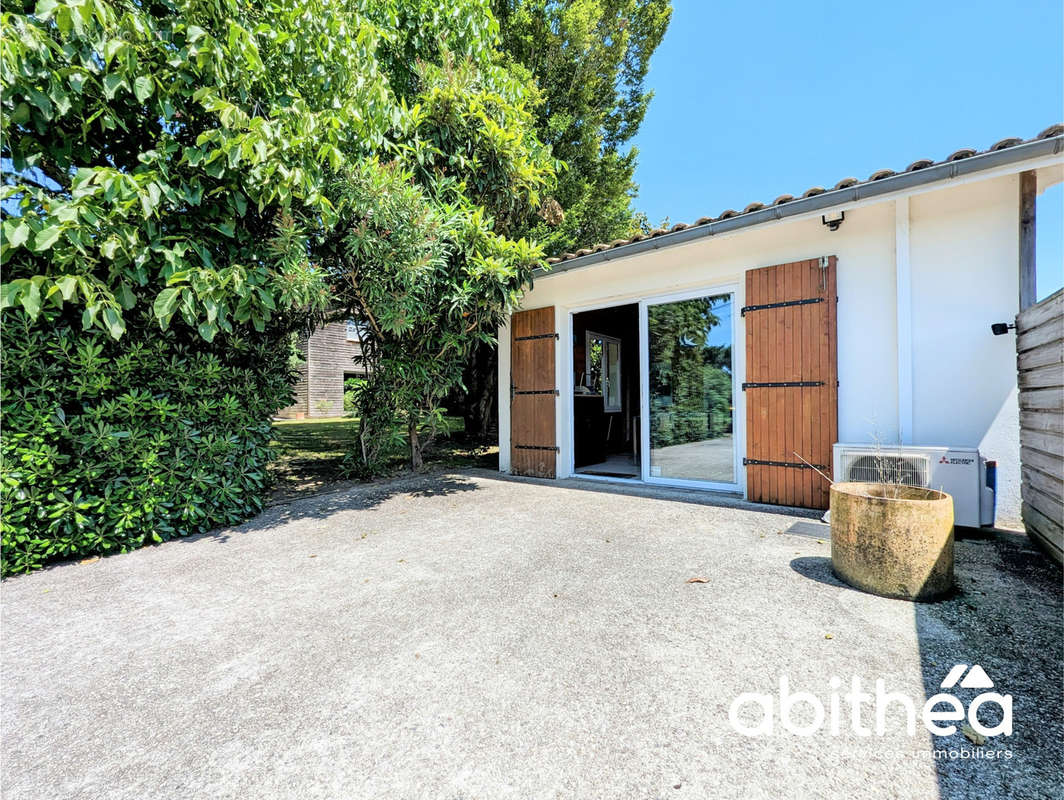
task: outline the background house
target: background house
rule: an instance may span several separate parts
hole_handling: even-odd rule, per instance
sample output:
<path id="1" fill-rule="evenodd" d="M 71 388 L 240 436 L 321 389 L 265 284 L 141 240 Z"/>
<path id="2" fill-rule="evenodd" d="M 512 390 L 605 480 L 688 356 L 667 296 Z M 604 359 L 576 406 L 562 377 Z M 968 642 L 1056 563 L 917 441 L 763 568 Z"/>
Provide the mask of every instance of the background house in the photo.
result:
<path id="1" fill-rule="evenodd" d="M 344 412 L 343 401 L 345 378 L 365 376 L 365 368 L 354 359 L 361 354 L 361 349 L 357 322 L 349 321 L 345 323 L 330 323 L 320 327 L 300 341 L 300 345 L 305 360 L 300 370 L 301 376 L 295 388 L 296 400 L 294 404 L 281 410 L 277 416 L 286 419 L 294 419 L 341 416 Z"/>
<path id="2" fill-rule="evenodd" d="M 827 483 L 801 462 L 803 458 L 830 475 L 835 442 L 971 449 L 996 462 L 998 519 L 1020 520 L 1021 479 L 1016 337 L 992 333 L 991 324 L 1014 322 L 1019 311 L 1034 304 L 1034 206 L 1037 193 L 1064 179 L 1064 129 L 1057 124 L 1030 140 L 1006 139 L 983 151 L 960 150 L 939 161 L 922 158 L 901 171 L 881 170 L 864 180 L 848 179 L 696 221 L 564 255 L 540 276 L 499 336 L 500 469 L 514 473 L 563 478 L 623 479 L 734 492 L 762 502 L 825 508 Z M 945 450 L 934 463 L 963 462 L 965 457 Z M 1050 446 L 1058 447 L 1061 434 L 1049 431 Z"/>

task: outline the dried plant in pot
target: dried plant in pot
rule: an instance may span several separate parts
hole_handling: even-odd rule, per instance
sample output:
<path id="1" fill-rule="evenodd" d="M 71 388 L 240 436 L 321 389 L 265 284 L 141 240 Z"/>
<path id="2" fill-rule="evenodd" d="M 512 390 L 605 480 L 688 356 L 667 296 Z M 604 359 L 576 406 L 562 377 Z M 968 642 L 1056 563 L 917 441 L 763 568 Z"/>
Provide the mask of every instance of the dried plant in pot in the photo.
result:
<path id="1" fill-rule="evenodd" d="M 922 601 L 931 600 L 950 591 L 954 585 L 953 524 L 953 501 L 949 494 L 932 489 L 891 483 L 833 483 L 830 492 L 830 510 L 832 567 L 836 575 L 855 588 L 886 597 Z"/>

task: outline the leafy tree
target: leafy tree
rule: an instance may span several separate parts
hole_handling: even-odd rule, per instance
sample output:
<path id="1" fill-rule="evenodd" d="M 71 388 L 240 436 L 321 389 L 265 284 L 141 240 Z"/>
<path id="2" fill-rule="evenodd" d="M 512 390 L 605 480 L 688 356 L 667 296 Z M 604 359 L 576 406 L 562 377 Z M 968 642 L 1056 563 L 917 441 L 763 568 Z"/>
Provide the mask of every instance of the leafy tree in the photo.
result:
<path id="1" fill-rule="evenodd" d="M 472 61 L 456 62 L 447 57 L 442 66 L 426 65 L 419 73 L 421 88 L 411 120 L 412 138 L 405 144 L 406 158 L 414 169 L 419 183 L 440 197 L 440 187 L 457 191 L 473 205 L 482 208 L 491 219 L 492 229 L 503 235 L 521 230 L 539 205 L 542 189 L 553 186 L 555 165 L 549 150 L 535 137 L 533 111 L 539 96 L 501 69 L 480 70 Z"/>
<path id="2" fill-rule="evenodd" d="M 388 76 L 390 86 L 396 97 L 409 104 L 415 100 L 422 87 L 420 72 L 426 64 L 441 64 L 448 58 L 459 61 L 467 61 L 479 71 L 493 72 L 498 61 L 498 23 L 491 12 L 489 0 L 385 0 L 365 0 L 366 12 L 383 33 L 378 55 L 383 70 Z"/>
<path id="3" fill-rule="evenodd" d="M 439 205 L 482 208 L 482 222 L 493 233 L 512 239 L 525 227 L 553 186 L 558 163 L 535 134 L 535 117 L 542 99 L 523 67 L 505 69 L 481 56 L 456 57 L 442 51 L 439 64 L 421 63 L 407 84 L 413 91 L 409 128 L 394 150 L 413 172 L 417 181 Z M 472 348 L 462 350 L 466 368 L 457 380 L 449 380 L 446 404 L 464 414 L 467 434 L 482 434 L 485 421 L 492 419 L 495 399 L 494 331 L 478 327 Z M 483 250 L 484 237 L 453 241 L 449 260 L 452 270 L 461 270 L 463 259 L 474 264 L 490 254 Z M 490 301 L 496 305 L 517 304 L 508 286 Z M 531 266 L 520 270 L 526 283 L 531 277 Z M 480 249 L 468 249 L 469 241 L 477 242 Z"/>
<path id="4" fill-rule="evenodd" d="M 636 189 L 633 180 L 637 152 L 627 145 L 636 133 L 652 95 L 643 86 L 650 58 L 665 32 L 672 11 L 669 0 L 491 0 L 499 21 L 501 45 L 512 61 L 511 72 L 528 71 L 540 90 L 540 103 L 534 120 L 537 135 L 558 161 L 557 186 L 513 231 L 539 242 L 548 255 L 632 235 L 647 224 L 645 216 L 632 212 L 631 201 Z M 464 393 L 454 399 L 463 416 L 467 433 L 485 436 L 497 418 L 497 354 L 494 346 L 484 344 L 473 352 L 463 376 Z"/>
<path id="5" fill-rule="evenodd" d="M 33 319 L 46 307 L 81 306 L 85 328 L 98 326 L 117 339 L 124 332 L 124 313 L 139 304 L 149 305 L 164 328 L 176 314 L 208 340 L 245 322 L 261 331 L 279 308 L 319 305 L 326 296 L 322 275 L 304 262 L 278 258 L 269 241 L 279 215 L 293 212 L 331 223 L 336 213 L 323 190 L 327 172 L 377 149 L 400 117 L 375 58 L 380 32 L 362 14 L 335 0 L 243 3 L 231 0 L 166 5 L 120 0 L 40 0 L 32 14 L 3 14 L 2 78 L 4 219 L 0 252 L 11 280 L 0 288 L 2 306 L 19 305 Z"/>
<path id="6" fill-rule="evenodd" d="M 398 146 L 406 165 L 365 163 L 342 178 L 335 192 L 342 222 L 318 249 L 337 290 L 341 307 L 368 322 L 363 347 L 370 374 L 354 396 L 361 415 L 360 470 L 373 471 L 402 432 L 408 440 L 413 468 L 421 467 L 423 450 L 443 420 L 443 399 L 462 386 L 463 368 L 475 348 L 494 342 L 495 331 L 518 301 L 534 267 L 542 263 L 542 250 L 525 240 L 506 237 L 506 232 L 539 202 L 541 189 L 553 180 L 553 164 L 547 151 L 532 134 L 526 98 L 504 73 L 486 74 L 469 61 L 455 64 L 445 60 L 444 66 L 425 66 L 417 76 L 422 89 L 412 116 L 409 138 Z"/>
<path id="7" fill-rule="evenodd" d="M 630 204 L 636 190 L 633 180 L 637 151 L 628 145 L 638 130 L 653 94 L 643 86 L 651 57 L 663 37 L 671 15 L 670 0 L 492 0 L 500 26 L 502 47 L 533 74 L 546 99 L 537 120 L 538 136 L 568 168 L 560 174 L 554 196 L 564 212 L 564 220 L 548 219 L 532 220 L 527 233 L 541 242 L 549 255 L 633 234 L 639 226 Z"/>
<path id="8" fill-rule="evenodd" d="M 240 519 L 262 506 L 270 414 L 289 400 L 291 332 L 330 309 L 374 320 L 367 352 L 376 372 L 356 394 L 365 416 L 363 464 L 372 469 L 377 448 L 402 425 L 418 465 L 424 429 L 431 436 L 443 394 L 460 383 L 461 366 L 474 344 L 487 342 L 540 259 L 540 250 L 515 235 L 553 179 L 554 163 L 533 132 L 536 95 L 497 62 L 496 27 L 484 0 L 365 0 L 141 2 L 137 0 L 40 0 L 31 12 L 2 14 L 0 41 L 2 224 L 4 347 L 28 366 L 8 370 L 26 389 L 4 393 L 3 463 L 5 539 L 26 570 L 55 557 L 122 549 Z"/>

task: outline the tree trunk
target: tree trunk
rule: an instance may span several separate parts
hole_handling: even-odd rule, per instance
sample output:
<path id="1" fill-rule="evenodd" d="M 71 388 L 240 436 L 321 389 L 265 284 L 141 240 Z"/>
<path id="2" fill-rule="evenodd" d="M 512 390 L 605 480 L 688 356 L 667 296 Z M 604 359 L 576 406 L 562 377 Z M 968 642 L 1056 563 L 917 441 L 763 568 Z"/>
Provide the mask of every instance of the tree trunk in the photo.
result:
<path id="1" fill-rule="evenodd" d="M 417 421 L 413 419 L 408 423 L 408 430 L 411 460 L 411 468 L 415 471 L 420 471 L 423 467 L 423 457 L 422 448 L 418 438 Z"/>

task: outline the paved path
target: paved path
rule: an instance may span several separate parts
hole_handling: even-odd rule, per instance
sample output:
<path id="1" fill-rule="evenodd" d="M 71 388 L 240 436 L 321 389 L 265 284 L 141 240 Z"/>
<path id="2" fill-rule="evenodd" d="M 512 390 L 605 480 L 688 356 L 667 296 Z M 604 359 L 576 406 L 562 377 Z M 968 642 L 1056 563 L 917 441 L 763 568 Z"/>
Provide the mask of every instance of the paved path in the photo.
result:
<path id="1" fill-rule="evenodd" d="M 690 502 L 696 495 L 499 479 L 486 474 L 429 477 L 326 495 L 275 508 L 247 525 L 87 564 L 69 564 L 2 583 L 3 796 L 7 798 L 510 798 L 1047 797 L 1056 789 L 1061 758 L 1061 575 L 1014 534 L 957 544 L 961 595 L 945 603 L 917 606 L 850 591 L 830 576 L 827 545 L 813 536 L 779 533 L 796 521 L 785 512 Z M 992 748 L 1013 751 L 1010 761 L 932 760 L 926 732 L 910 738 L 892 712 L 885 737 L 839 735 L 743 737 L 730 728 L 727 709 L 739 692 L 776 692 L 779 675 L 827 700 L 830 675 L 876 680 L 922 701 L 957 662 L 983 665 L 1000 690 L 1015 696 L 1015 734 Z M 958 749 L 969 744 L 957 733 L 941 744 Z"/>

